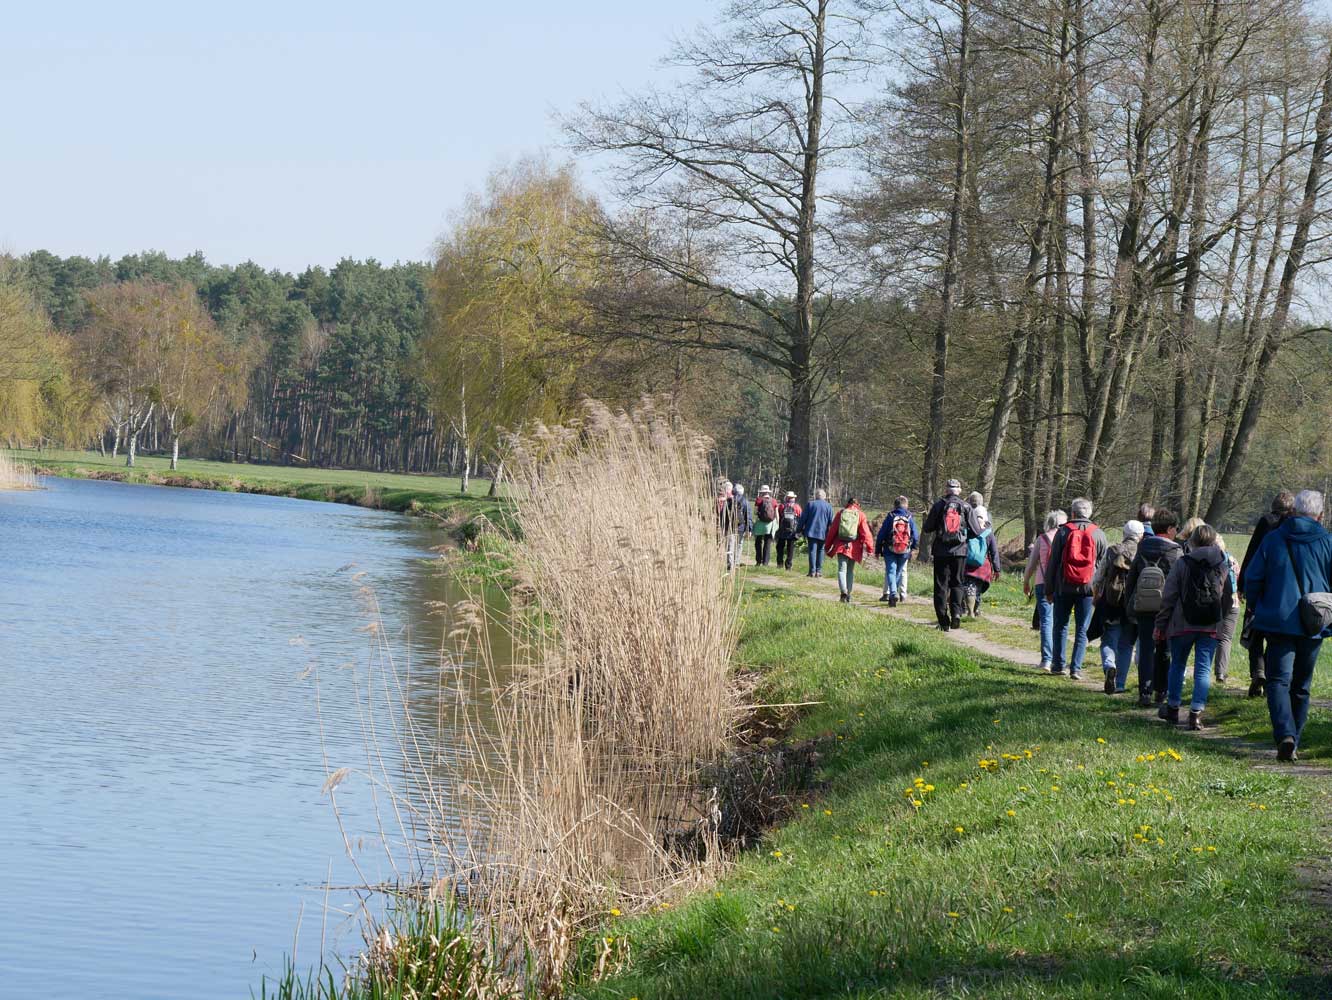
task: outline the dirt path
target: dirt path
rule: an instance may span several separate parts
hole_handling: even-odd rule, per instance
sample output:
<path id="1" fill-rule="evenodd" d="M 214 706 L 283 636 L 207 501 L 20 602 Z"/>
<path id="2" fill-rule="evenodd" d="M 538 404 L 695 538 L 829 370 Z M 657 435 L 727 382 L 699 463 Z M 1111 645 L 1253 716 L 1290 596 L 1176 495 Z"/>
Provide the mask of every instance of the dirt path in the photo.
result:
<path id="1" fill-rule="evenodd" d="M 853 606 L 862 611 L 888 616 L 929 630 L 938 637 L 983 654 L 1035 670 L 1039 665 L 1039 653 L 995 642 L 964 627 L 944 633 L 937 631 L 932 606 L 918 597 L 894 608 L 878 601 L 874 588 L 867 588 L 870 597 L 853 596 Z M 1193 738 L 1205 739 L 1228 748 L 1236 755 L 1248 759 L 1256 767 L 1266 771 L 1293 775 L 1308 779 L 1320 779 L 1327 786 L 1323 794 L 1332 794 L 1332 767 L 1302 763 L 1291 765 L 1278 763 L 1273 747 L 1218 733 L 1214 727 L 1196 733 L 1181 729 L 1181 733 Z M 784 589 L 812 599 L 837 602 L 839 595 L 835 588 L 807 589 L 803 584 L 806 578 L 751 573 L 745 579 L 759 585 Z M 1074 683 L 1104 697 L 1101 671 L 1085 671 L 1081 681 L 1051 677 L 1051 683 Z M 1141 713 L 1145 722 L 1160 724 L 1154 709 L 1142 709 L 1126 703 L 1133 711 Z M 1332 896 L 1332 872 L 1328 872 L 1324 889 Z M 1010 625 L 1014 620 L 990 616 L 990 620 Z M 1332 837 L 1332 820 L 1326 831 Z M 1324 703 L 1314 701 L 1313 706 L 1325 707 Z"/>

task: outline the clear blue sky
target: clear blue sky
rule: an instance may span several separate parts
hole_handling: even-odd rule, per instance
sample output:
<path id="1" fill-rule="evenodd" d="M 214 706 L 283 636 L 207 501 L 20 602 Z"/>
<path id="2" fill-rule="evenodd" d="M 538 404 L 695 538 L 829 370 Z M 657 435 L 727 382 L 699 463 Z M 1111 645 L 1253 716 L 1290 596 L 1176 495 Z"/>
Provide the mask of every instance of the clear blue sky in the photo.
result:
<path id="1" fill-rule="evenodd" d="M 239 0 L 210 4 L 157 0 L 11 4 L 0 40 L 0 87 L 6 150 L 0 161 L 0 250 L 18 253 L 43 248 L 59 254 L 112 255 L 154 248 L 177 256 L 198 249 L 218 264 L 246 261 L 293 270 L 342 258 L 423 259 L 455 208 L 495 165 L 559 143 L 551 112 L 640 87 L 662 73 L 657 64 L 673 37 L 691 30 L 718 9 L 715 0 L 548 0 L 466 3 L 455 0 L 387 0 L 351 3 L 340 0 Z"/>

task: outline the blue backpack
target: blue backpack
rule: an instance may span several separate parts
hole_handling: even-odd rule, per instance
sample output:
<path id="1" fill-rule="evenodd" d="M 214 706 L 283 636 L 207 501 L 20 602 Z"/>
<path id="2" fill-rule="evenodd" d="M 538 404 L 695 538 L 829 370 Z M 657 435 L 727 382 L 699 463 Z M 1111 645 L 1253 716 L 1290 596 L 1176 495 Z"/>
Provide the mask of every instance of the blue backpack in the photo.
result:
<path id="1" fill-rule="evenodd" d="M 991 533 L 991 529 L 986 528 L 979 536 L 975 536 L 968 540 L 967 549 L 966 565 L 968 569 L 978 568 L 986 562 L 987 554 L 987 540 Z"/>

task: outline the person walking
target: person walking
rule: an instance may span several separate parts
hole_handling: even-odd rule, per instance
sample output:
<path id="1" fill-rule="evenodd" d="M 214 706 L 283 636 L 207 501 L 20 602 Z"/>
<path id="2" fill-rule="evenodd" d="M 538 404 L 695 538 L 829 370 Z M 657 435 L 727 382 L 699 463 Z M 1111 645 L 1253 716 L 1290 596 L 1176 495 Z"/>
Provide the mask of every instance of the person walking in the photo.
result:
<path id="1" fill-rule="evenodd" d="M 1247 603 L 1254 608 L 1254 628 L 1262 632 L 1266 641 L 1265 692 L 1279 760 L 1296 760 L 1298 747 L 1307 716 L 1312 678 L 1326 628 L 1314 633 L 1306 627 L 1301 611 L 1307 607 L 1304 598 L 1332 590 L 1332 536 L 1323 528 L 1324 495 L 1312 490 L 1303 490 L 1293 498 L 1294 513 L 1268 532 L 1244 572 Z"/>
<path id="2" fill-rule="evenodd" d="M 755 565 L 766 567 L 771 561 L 772 543 L 777 531 L 777 504 L 768 485 L 762 485 L 759 490 L 754 506 L 753 533 L 755 549 Z"/>
<path id="3" fill-rule="evenodd" d="M 833 509 L 827 498 L 826 490 L 818 488 L 814 498 L 801 516 L 798 528 L 799 534 L 805 538 L 808 549 L 809 570 L 807 576 L 820 579 L 827 535 L 833 519 Z"/>
<path id="4" fill-rule="evenodd" d="M 1237 582 L 1242 601 L 1245 599 L 1245 571 L 1266 535 L 1294 513 L 1294 496 L 1290 491 L 1282 489 L 1273 497 L 1268 513 L 1259 518 L 1241 562 Z M 1261 632 L 1253 628 L 1254 608 L 1246 603 L 1242 631 L 1248 635 L 1248 646 L 1250 674 L 1248 698 L 1263 697 L 1266 674 L 1265 669 L 1265 638 Z"/>
<path id="5" fill-rule="evenodd" d="M 1203 730 L 1202 714 L 1206 706 L 1217 645 L 1217 632 L 1233 599 L 1229 562 L 1217 543 L 1217 532 L 1209 525 L 1202 523 L 1190 528 L 1184 554 L 1174 564 L 1167 578 L 1160 607 L 1154 623 L 1156 637 L 1168 641 L 1170 652 L 1166 702 L 1159 709 L 1158 716 L 1171 724 L 1178 724 L 1184 678 L 1190 653 L 1194 656 L 1193 684 L 1188 719 L 1188 729 Z"/>
<path id="6" fill-rule="evenodd" d="M 1153 513 L 1153 534 L 1143 536 L 1132 564 L 1127 584 L 1126 605 L 1137 629 L 1137 642 L 1139 707 L 1146 707 L 1165 701 L 1169 659 L 1164 642 L 1158 643 L 1155 636 L 1155 618 L 1160 609 L 1166 581 L 1175 562 L 1184 552 L 1176 540 L 1178 518 L 1170 509 L 1160 508 Z"/>
<path id="7" fill-rule="evenodd" d="M 912 554 L 918 548 L 919 542 L 918 530 L 906 496 L 897 496 L 893 509 L 884 517 L 875 541 L 875 552 L 885 563 L 885 573 L 883 593 L 880 599 L 894 608 L 905 595 L 905 573 Z"/>
<path id="8" fill-rule="evenodd" d="M 728 572 L 735 568 L 738 563 L 739 550 L 738 513 L 733 490 L 733 484 L 728 480 L 723 479 L 718 481 L 718 495 L 715 502 L 718 530 L 723 542 Z"/>
<path id="9" fill-rule="evenodd" d="M 1124 693 L 1131 667 L 1136 637 L 1136 625 L 1126 606 L 1128 576 L 1145 530 L 1143 524 L 1134 518 L 1124 524 L 1121 542 L 1109 546 L 1097 569 L 1093 584 L 1094 608 L 1100 612 L 1102 621 L 1101 652 L 1105 695 Z"/>
<path id="10" fill-rule="evenodd" d="M 855 567 L 874 549 L 874 537 L 870 530 L 868 521 L 854 496 L 848 496 L 845 505 L 833 520 L 825 546 L 827 554 L 836 557 L 838 568 L 838 581 L 841 603 L 850 603 L 854 582 Z"/>
<path id="11" fill-rule="evenodd" d="M 956 479 L 948 479 L 944 496 L 935 501 L 927 515 L 923 530 L 932 536 L 931 551 L 934 567 L 934 607 L 939 628 L 943 631 L 961 627 L 961 614 L 964 601 L 965 568 L 968 539 L 981 533 L 981 528 L 970 505 L 961 498 L 961 483 Z"/>
<path id="12" fill-rule="evenodd" d="M 1092 585 L 1096 568 L 1104 556 L 1107 546 L 1105 535 L 1091 520 L 1093 505 L 1089 499 L 1077 498 L 1070 505 L 1070 520 L 1058 529 L 1053 540 L 1047 575 L 1045 599 L 1054 605 L 1054 643 L 1051 675 L 1065 674 L 1065 654 L 1070 614 L 1074 618 L 1075 636 L 1068 674 L 1074 680 L 1079 680 L 1088 639 L 1087 634 L 1092 611 Z"/>
<path id="13" fill-rule="evenodd" d="M 745 539 L 752 530 L 753 526 L 753 518 L 751 505 L 745 495 L 744 485 L 734 484 L 734 491 L 736 510 L 736 520 L 738 539 L 736 564 L 741 565 Z"/>
<path id="14" fill-rule="evenodd" d="M 1230 657 L 1240 613 L 1241 603 L 1238 588 L 1239 564 L 1228 550 L 1223 536 L 1218 532 L 1216 544 L 1226 558 L 1231 596 L 1231 600 L 1226 606 L 1223 620 L 1217 631 L 1217 650 L 1213 667 L 1213 676 L 1216 683 L 1225 686 L 1228 680 L 1228 670 Z"/>
<path id="15" fill-rule="evenodd" d="M 1054 536 L 1058 528 L 1068 521 L 1067 514 L 1062 510 L 1051 510 L 1045 517 L 1042 531 L 1032 543 L 1023 577 L 1024 595 L 1030 599 L 1034 596 L 1036 604 L 1036 614 L 1040 637 L 1040 669 L 1045 672 L 1051 671 L 1053 651 L 1053 609 L 1051 604 L 1045 600 L 1045 576 Z"/>
<path id="16" fill-rule="evenodd" d="M 782 503 L 777 507 L 776 560 L 778 567 L 789 571 L 792 567 L 793 559 L 799 532 L 799 525 L 802 514 L 802 509 L 796 498 L 795 491 L 787 491 Z"/>
<path id="17" fill-rule="evenodd" d="M 977 520 L 981 527 L 980 534 L 969 539 L 966 563 L 964 589 L 964 605 L 969 616 L 974 618 L 979 616 L 981 598 L 1001 572 L 998 548 L 988 510 L 983 504 L 973 508 Z"/>

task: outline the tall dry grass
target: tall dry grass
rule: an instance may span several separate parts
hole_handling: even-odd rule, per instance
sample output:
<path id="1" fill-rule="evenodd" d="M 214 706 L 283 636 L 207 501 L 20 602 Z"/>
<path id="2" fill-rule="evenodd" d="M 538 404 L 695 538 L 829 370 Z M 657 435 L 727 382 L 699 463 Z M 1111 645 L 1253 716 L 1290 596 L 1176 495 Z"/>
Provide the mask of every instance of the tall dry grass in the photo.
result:
<path id="1" fill-rule="evenodd" d="M 517 556 L 521 587 L 530 599 L 507 623 L 515 641 L 511 680 L 496 689 L 492 717 L 465 724 L 470 750 L 462 783 L 488 821 L 484 834 L 450 842 L 449 868 L 468 873 L 472 902 L 496 940 L 507 943 L 527 971 L 527 986 L 545 996 L 560 995 L 580 937 L 612 909 L 644 908 L 680 887 L 707 878 L 720 859 L 717 841 L 718 808 L 704 778 L 721 758 L 735 714 L 730 671 L 737 631 L 734 577 L 724 571 L 712 509 L 706 442 L 680 431 L 648 404 L 629 416 L 590 403 L 581 424 L 539 429 L 516 448 L 513 490 L 523 540 Z M 626 957 L 611 941 L 595 961 L 602 971 Z M 486 635 L 476 607 L 473 635 Z"/>
<path id="2" fill-rule="evenodd" d="M 5 452 L 0 451 L 0 490 L 30 490 L 38 488 L 37 478 L 32 468 L 29 464 L 18 461 Z"/>
<path id="3" fill-rule="evenodd" d="M 711 788 L 737 715 L 730 670 L 737 639 L 735 576 L 726 572 L 712 505 L 707 442 L 688 435 L 647 404 L 629 416 L 592 404 L 578 424 L 539 428 L 516 445 L 510 491 L 522 540 L 514 549 L 519 599 L 500 611 L 476 599 L 454 609 L 453 644 L 467 655 L 443 659 L 433 717 L 421 713 L 420 673 L 395 661 L 371 591 L 364 590 L 374 653 L 362 692 L 367 774 L 381 818 L 381 836 L 395 863 L 398 886 L 425 886 L 426 906 L 442 900 L 467 912 L 472 965 L 488 984 L 484 995 L 560 996 L 576 964 L 580 975 L 605 973 L 628 958 L 624 939 L 598 937 L 590 960 L 585 938 L 614 908 L 631 913 L 710 878 L 720 862 L 718 793 Z M 329 795 L 351 772 L 341 767 L 329 773 Z M 379 940 L 371 907 L 365 908 L 369 940 Z M 464 669 L 480 669 L 479 682 L 461 683 Z"/>

